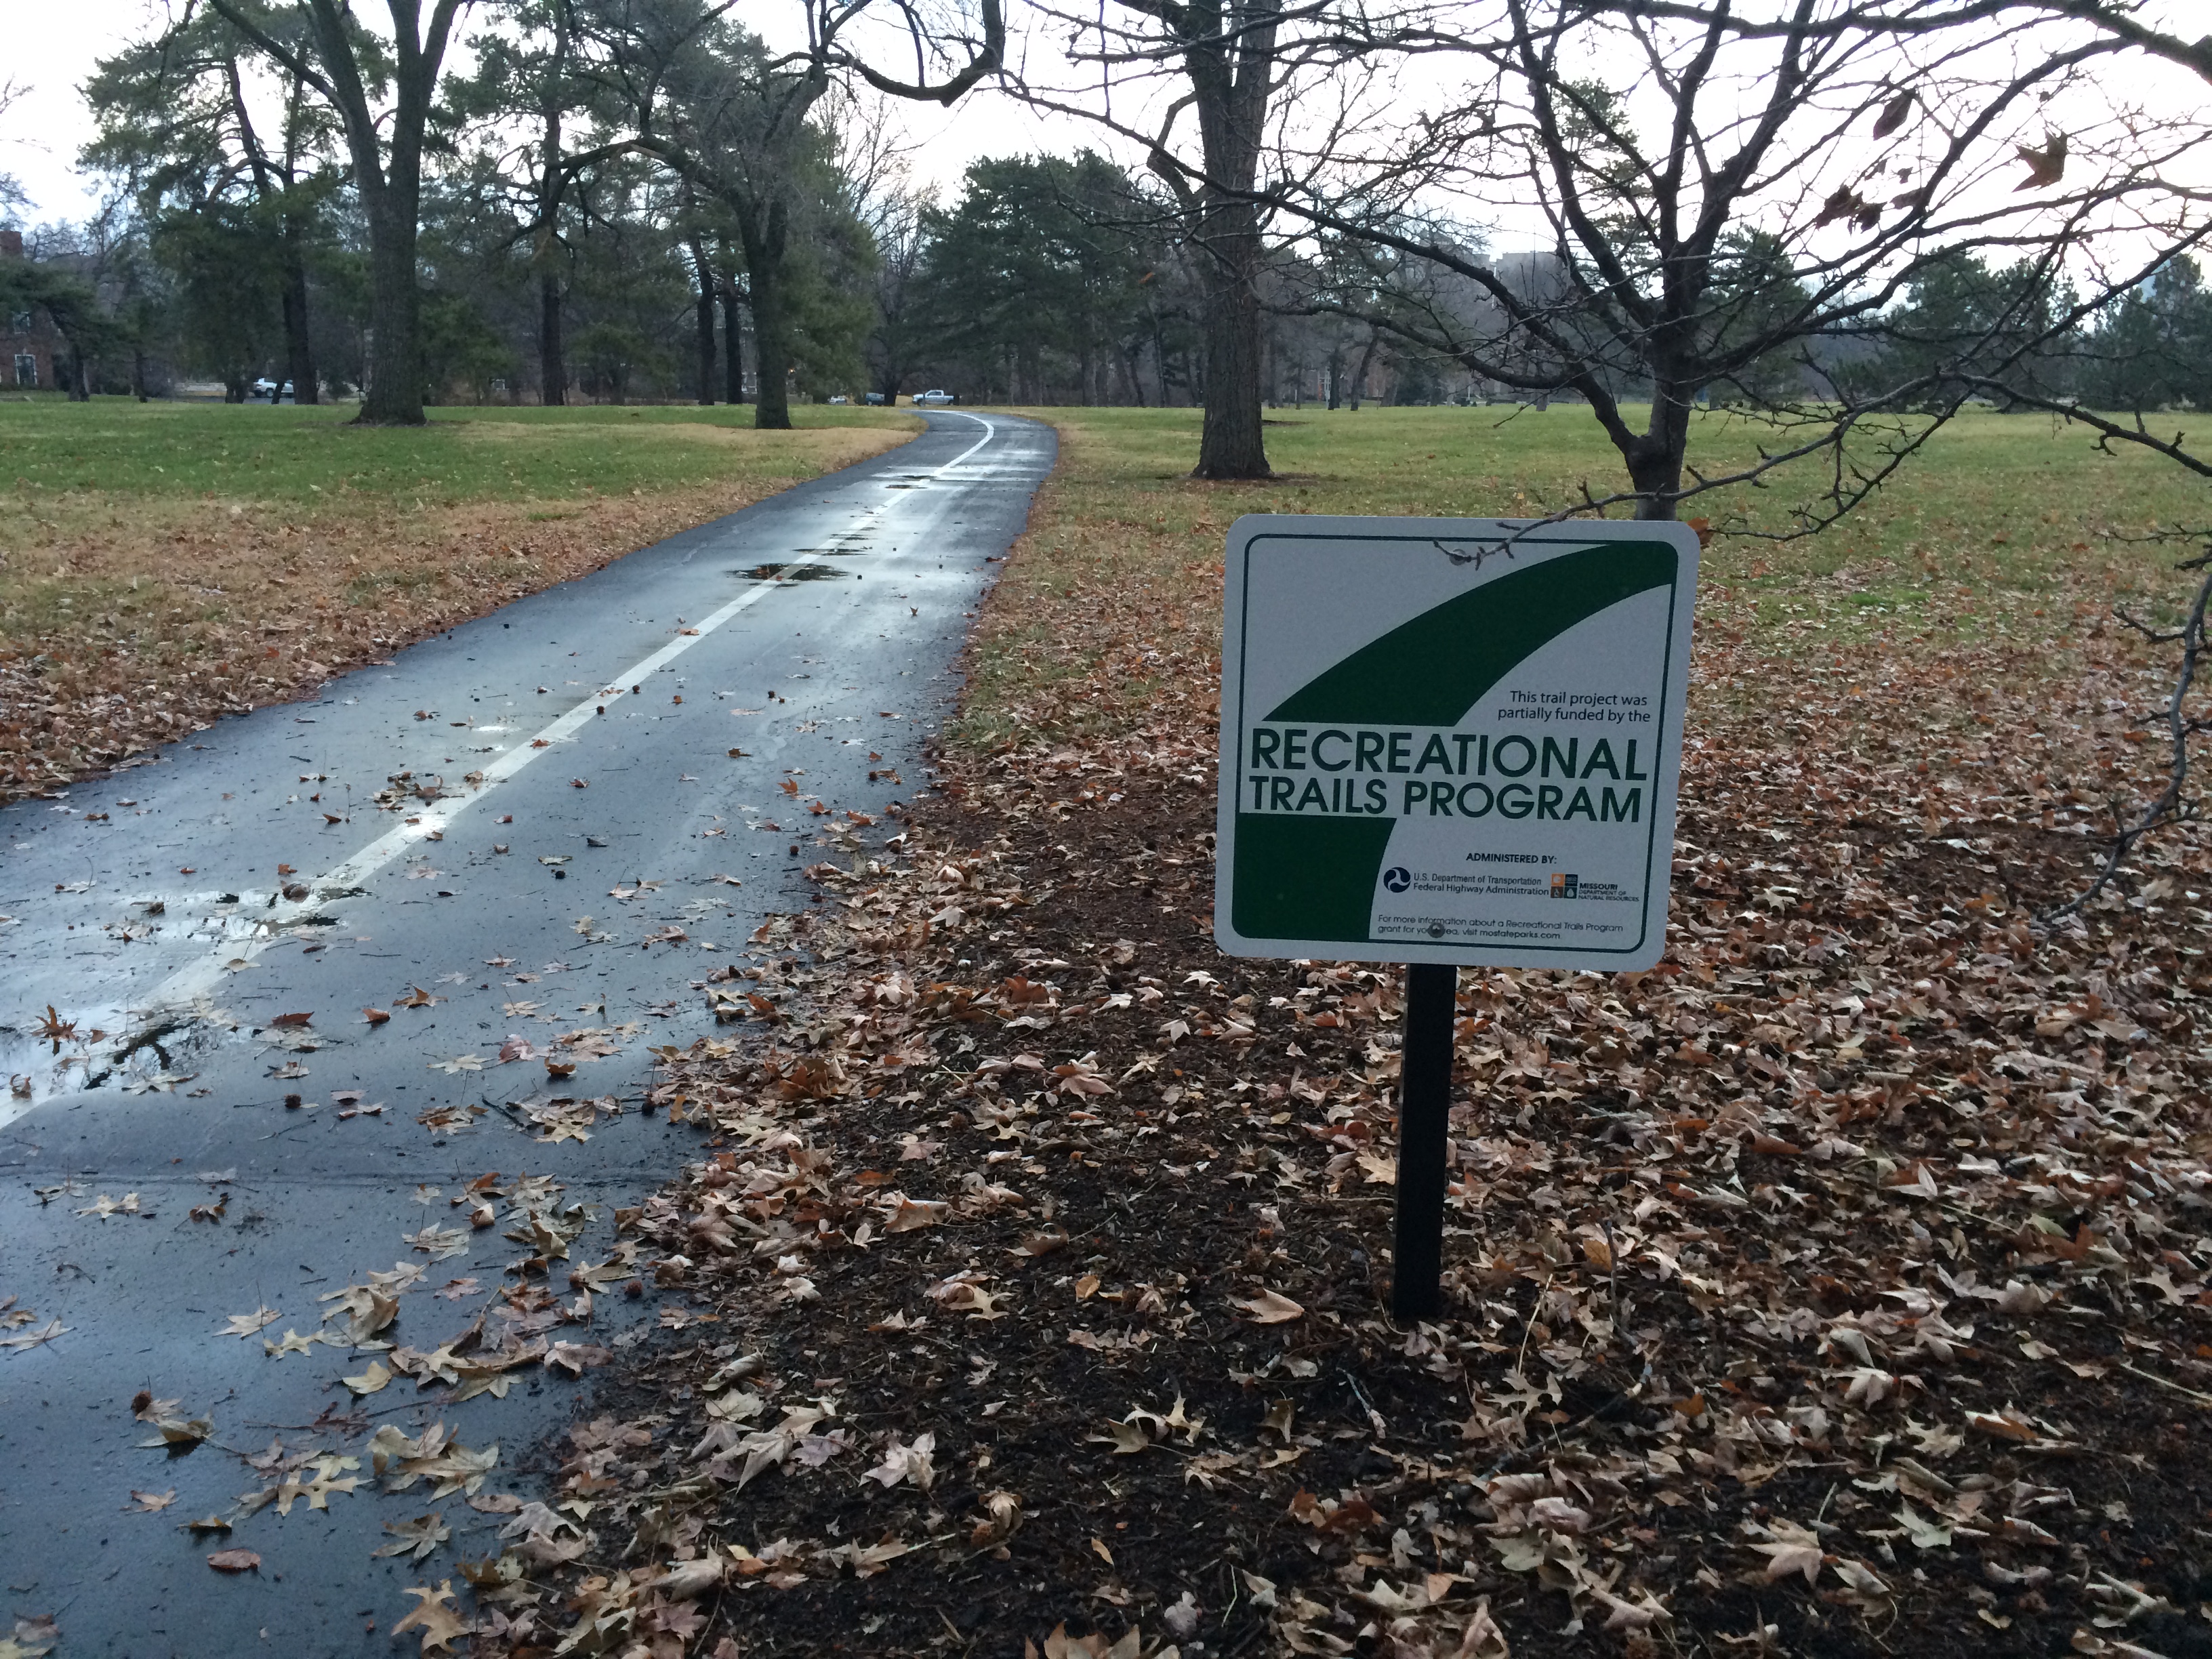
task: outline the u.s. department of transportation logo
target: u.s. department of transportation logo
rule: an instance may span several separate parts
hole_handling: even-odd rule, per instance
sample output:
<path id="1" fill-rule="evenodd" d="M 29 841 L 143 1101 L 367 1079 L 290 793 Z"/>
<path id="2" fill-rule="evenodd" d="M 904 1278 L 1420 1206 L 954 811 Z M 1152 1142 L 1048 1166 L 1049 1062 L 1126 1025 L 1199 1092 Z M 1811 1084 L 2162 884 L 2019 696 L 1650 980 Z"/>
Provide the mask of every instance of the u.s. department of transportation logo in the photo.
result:
<path id="1" fill-rule="evenodd" d="M 1231 954 L 1623 969 L 1651 966 L 1662 953 L 1698 549 L 1694 532 L 1673 523 L 1359 519 L 1255 514 L 1231 528 L 1226 558 L 1216 937 Z"/>

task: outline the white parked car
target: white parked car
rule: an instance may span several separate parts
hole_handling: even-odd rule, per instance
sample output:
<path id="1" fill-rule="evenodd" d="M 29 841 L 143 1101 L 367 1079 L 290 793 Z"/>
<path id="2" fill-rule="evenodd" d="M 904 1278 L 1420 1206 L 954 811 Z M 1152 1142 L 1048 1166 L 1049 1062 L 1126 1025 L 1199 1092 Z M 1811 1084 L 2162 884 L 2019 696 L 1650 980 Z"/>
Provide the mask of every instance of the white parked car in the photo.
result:
<path id="1" fill-rule="evenodd" d="M 954 394 L 940 389 L 933 389 L 915 394 L 912 400 L 913 404 L 918 406 L 940 406 L 952 404 L 955 400 Z"/>

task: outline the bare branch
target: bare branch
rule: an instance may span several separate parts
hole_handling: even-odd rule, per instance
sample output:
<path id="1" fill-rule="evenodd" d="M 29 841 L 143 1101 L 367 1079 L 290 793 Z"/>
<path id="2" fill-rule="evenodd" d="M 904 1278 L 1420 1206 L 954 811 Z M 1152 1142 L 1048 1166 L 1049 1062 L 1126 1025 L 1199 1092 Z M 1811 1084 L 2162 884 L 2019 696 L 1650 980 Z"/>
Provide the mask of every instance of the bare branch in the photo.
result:
<path id="1" fill-rule="evenodd" d="M 2205 647 L 2208 605 L 2212 605 L 2212 547 L 2202 555 L 2177 565 L 2177 569 L 2203 572 L 2181 629 L 2152 637 L 2179 641 L 2183 647 L 2174 686 L 2165 711 L 2169 756 L 2165 787 L 2130 820 L 2120 823 L 2108 843 L 2101 866 L 2087 887 L 2073 899 L 2037 914 L 2036 925 L 2049 932 L 2072 920 L 2109 888 L 2138 845 L 2148 836 L 2172 823 L 2196 820 L 2202 809 L 2186 795 L 2191 761 L 2191 739 L 2203 731 L 2205 723 L 2191 719 L 2186 708 Z M 2115 803 L 2115 820 L 2121 816 Z"/>

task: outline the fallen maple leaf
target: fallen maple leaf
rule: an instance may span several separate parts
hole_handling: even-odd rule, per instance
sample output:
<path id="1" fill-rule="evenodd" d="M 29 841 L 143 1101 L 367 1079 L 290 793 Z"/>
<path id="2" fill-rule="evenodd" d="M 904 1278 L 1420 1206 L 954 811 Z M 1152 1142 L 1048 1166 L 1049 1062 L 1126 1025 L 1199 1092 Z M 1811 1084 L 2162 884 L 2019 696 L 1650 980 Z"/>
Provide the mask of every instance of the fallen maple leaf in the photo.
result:
<path id="1" fill-rule="evenodd" d="M 939 1200 L 913 1200 L 898 1192 L 884 1194 L 887 1233 L 896 1233 L 926 1228 L 944 1222 L 950 1215 L 950 1203 Z"/>
<path id="2" fill-rule="evenodd" d="M 450 1651 L 454 1638 L 469 1633 L 471 1627 L 450 1605 L 455 1600 L 449 1578 L 434 1590 L 428 1587 L 406 1587 L 406 1593 L 419 1598 L 416 1607 L 391 1628 L 394 1637 L 414 1628 L 422 1631 L 421 1651 Z"/>
<path id="3" fill-rule="evenodd" d="M 342 1376 L 340 1380 L 357 1398 L 380 1391 L 388 1384 L 394 1374 L 380 1361 L 373 1359 L 363 1372 L 356 1376 Z"/>
<path id="4" fill-rule="evenodd" d="M 216 1334 L 223 1336 L 235 1336 L 242 1339 L 254 1335 L 283 1316 L 277 1310 L 262 1305 L 254 1312 L 228 1316 L 225 1326 Z"/>
<path id="5" fill-rule="evenodd" d="M 1103 1431 L 1086 1437 L 1089 1442 L 1111 1443 L 1115 1455 L 1133 1455 L 1149 1449 L 1152 1443 L 1143 1429 L 1131 1423 L 1109 1421 L 1101 1425 Z"/>
<path id="6" fill-rule="evenodd" d="M 903 1443 L 894 1430 L 884 1449 L 883 1462 L 866 1472 L 865 1478 L 878 1480 L 887 1490 L 903 1480 L 927 1492 L 934 1480 L 933 1461 L 934 1433 L 924 1432 L 909 1444 Z"/>
<path id="7" fill-rule="evenodd" d="M 362 1011 L 365 1022 L 374 1026 L 389 1022 L 392 1017 L 389 1012 L 372 1006 L 365 1006 Z"/>
<path id="8" fill-rule="evenodd" d="M 451 1539 L 451 1530 L 442 1522 L 441 1512 L 433 1512 L 412 1520 L 385 1523 L 384 1530 L 392 1535 L 395 1541 L 382 1546 L 370 1552 L 372 1558 L 402 1557 L 411 1555 L 417 1561 L 427 1558 L 439 1545 Z"/>
<path id="9" fill-rule="evenodd" d="M 235 1574 L 258 1571 L 263 1558 L 252 1551 L 238 1548 L 216 1552 L 207 1558 L 208 1564 L 217 1571 Z"/>
<path id="10" fill-rule="evenodd" d="M 1263 1324 L 1273 1324 L 1286 1322 L 1303 1317 L 1307 1311 L 1302 1305 L 1274 1291 L 1263 1289 L 1259 1297 L 1237 1302 L 1235 1305 L 1248 1310 L 1254 1322 Z"/>
<path id="11" fill-rule="evenodd" d="M 52 1341 L 69 1331 L 56 1316 L 42 1327 L 33 1324 L 29 1328 L 15 1332 L 5 1337 L 0 1337 L 0 1348 L 24 1351 Z"/>
<path id="12" fill-rule="evenodd" d="M 2008 1406 L 1995 1413 L 1968 1412 L 1965 1418 L 1970 1426 L 1996 1437 L 2024 1443 L 2032 1443 L 2042 1437 L 2034 1426 L 2012 1407 Z"/>
<path id="13" fill-rule="evenodd" d="M 1774 1525 L 1772 1540 L 1754 1544 L 1752 1548 L 1769 1557 L 1763 1573 L 1769 1583 L 1801 1571 L 1808 1586 L 1814 1584 L 1825 1558 L 1818 1536 L 1788 1522 L 1778 1522 Z"/>
<path id="14" fill-rule="evenodd" d="M 562 1341 L 554 1344 L 544 1355 L 543 1364 L 546 1369 L 565 1370 L 572 1376 L 580 1376 L 583 1370 L 608 1363 L 613 1357 L 611 1351 L 603 1346 Z"/>

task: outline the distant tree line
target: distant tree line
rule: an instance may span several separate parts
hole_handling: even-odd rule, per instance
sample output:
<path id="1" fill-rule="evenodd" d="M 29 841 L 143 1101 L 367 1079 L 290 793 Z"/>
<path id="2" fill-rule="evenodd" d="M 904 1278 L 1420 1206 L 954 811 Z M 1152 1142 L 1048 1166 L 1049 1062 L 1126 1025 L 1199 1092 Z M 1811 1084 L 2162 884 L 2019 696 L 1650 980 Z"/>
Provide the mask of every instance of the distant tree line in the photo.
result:
<path id="1" fill-rule="evenodd" d="M 885 398 L 940 385 L 970 402 L 1197 407 L 1205 402 L 1204 273 L 1170 194 L 1095 153 L 978 161 L 945 204 L 853 164 L 835 122 L 862 126 L 881 113 L 840 105 L 806 134 L 779 272 L 786 395 Z M 170 87 L 190 41 L 111 59 L 91 87 L 104 126 L 86 156 L 129 187 L 93 222 L 33 232 L 30 262 L 0 264 L 0 294 L 12 307 L 45 307 L 71 349 L 73 388 L 151 395 L 179 376 L 212 380 L 241 402 L 257 382 L 288 382 L 301 402 L 356 393 L 368 370 L 368 252 L 345 167 L 295 83 L 265 139 L 243 100 L 244 64 L 206 52 L 181 96 Z M 456 145 L 424 191 L 421 342 L 428 402 L 749 401 L 760 396 L 752 258 L 733 216 L 633 151 L 572 169 L 555 193 L 514 154 Z M 2027 261 L 1994 269 L 1976 252 L 1929 264 L 1885 311 L 1738 364 L 1702 390 L 1702 401 L 1735 407 L 1808 403 L 2004 361 L 2050 394 L 2109 410 L 2212 408 L 2212 294 L 2194 257 L 2179 255 L 2060 327 L 2074 294 Z M 1258 271 L 1258 380 L 1267 404 L 1329 407 L 1577 398 L 1571 380 L 1510 385 L 1420 338 L 1422 320 L 1471 336 L 1498 324 L 1487 292 L 1461 277 L 1332 238 L 1273 247 Z M 1723 282 L 1749 295 L 1742 313 L 1784 313 L 1803 303 L 1806 288 L 1774 240 L 1747 234 L 1731 245 Z M 1463 230 L 1455 246 L 1568 328 L 1570 280 L 1548 253 L 1483 254 L 1480 234 Z M 530 80 L 512 59 L 488 52 L 471 81 L 447 88 L 455 110 L 484 109 Z M 1601 383 L 1624 402 L 1649 398 L 1651 384 L 1632 367 L 1608 367 Z"/>
<path id="2" fill-rule="evenodd" d="M 788 400 L 945 386 L 969 399 L 1200 405 L 1200 476 L 1266 477 L 1265 404 L 1566 398 L 1587 406 L 1621 453 L 1624 501 L 1662 517 L 1696 494 L 1810 455 L 1826 457 L 1831 482 L 1800 517 L 1814 526 L 1849 508 L 1960 406 L 2195 408 L 2211 398 L 2203 196 L 2172 182 L 2210 135 L 2197 112 L 2152 118 L 2130 106 L 2116 71 L 2146 63 L 2212 78 L 2199 49 L 2157 32 L 2139 0 L 1809 0 L 1773 17 L 1705 0 L 1400 0 L 1381 9 L 1350 0 L 1127 0 L 1066 13 L 1076 75 L 1060 88 L 1008 71 L 1000 0 L 899 6 L 900 68 L 883 67 L 866 0 L 789 0 L 775 48 L 717 0 L 387 0 L 374 25 L 338 0 L 198 0 L 100 68 L 86 88 L 99 128 L 82 159 L 116 186 L 94 223 L 45 229 L 0 282 L 67 337 L 70 388 L 151 391 L 177 375 L 362 397 L 363 419 L 409 422 L 435 400 L 750 400 L 761 425 L 786 424 Z M 1103 150 L 981 161 L 951 192 L 917 188 L 890 136 L 898 100 L 956 100 L 984 82 L 1095 131 Z M 1689 414 L 1721 404 L 1776 434 L 1752 475 L 1707 476 L 1691 454 Z M 1490 227 L 1510 222 L 1523 249 L 1494 251 Z M 1422 99 L 1390 77 L 1418 57 Z"/>

